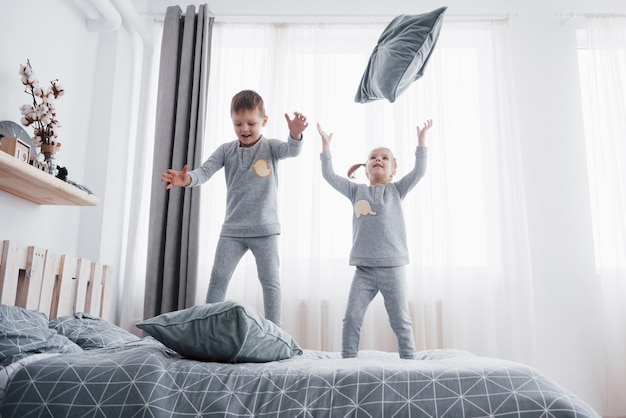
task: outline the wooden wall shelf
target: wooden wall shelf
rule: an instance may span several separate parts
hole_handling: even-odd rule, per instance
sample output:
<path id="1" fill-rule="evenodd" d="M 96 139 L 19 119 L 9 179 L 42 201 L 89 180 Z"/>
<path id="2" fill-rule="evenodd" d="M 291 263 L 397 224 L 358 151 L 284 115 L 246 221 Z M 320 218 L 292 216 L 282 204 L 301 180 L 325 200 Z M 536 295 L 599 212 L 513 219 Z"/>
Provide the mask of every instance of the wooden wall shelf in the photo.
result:
<path id="1" fill-rule="evenodd" d="M 0 152 L 0 189 L 38 204 L 47 205 L 98 206 L 99 198 L 80 189 L 73 185 L 61 180 L 22 161 L 4 152 Z"/>

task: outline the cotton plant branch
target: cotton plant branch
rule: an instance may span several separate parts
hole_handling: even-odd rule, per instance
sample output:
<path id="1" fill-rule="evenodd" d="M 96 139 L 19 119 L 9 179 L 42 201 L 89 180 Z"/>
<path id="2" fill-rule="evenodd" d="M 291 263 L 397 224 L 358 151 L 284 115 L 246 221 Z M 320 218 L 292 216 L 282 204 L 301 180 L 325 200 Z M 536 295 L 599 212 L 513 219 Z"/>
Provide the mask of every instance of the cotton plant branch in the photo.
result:
<path id="1" fill-rule="evenodd" d="M 47 145 L 60 146 L 60 142 L 56 140 L 60 126 L 56 116 L 56 100 L 66 92 L 58 79 L 52 80 L 48 89 L 45 89 L 40 86 L 39 82 L 34 76 L 34 72 L 28 59 L 26 65 L 20 65 L 19 73 L 21 77 L 21 81 L 25 86 L 25 93 L 29 94 L 32 98 L 32 104 L 26 104 L 20 107 L 21 116 L 21 123 L 25 126 L 32 126 L 34 130 L 33 145 L 36 146 Z"/>

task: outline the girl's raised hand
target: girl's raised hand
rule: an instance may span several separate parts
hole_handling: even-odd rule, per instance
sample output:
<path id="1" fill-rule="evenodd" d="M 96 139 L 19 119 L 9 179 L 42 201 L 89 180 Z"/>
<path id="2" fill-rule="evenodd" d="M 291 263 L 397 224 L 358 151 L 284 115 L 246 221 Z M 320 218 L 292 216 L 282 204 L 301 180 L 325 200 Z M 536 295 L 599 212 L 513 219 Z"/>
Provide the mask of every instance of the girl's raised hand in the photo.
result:
<path id="1" fill-rule="evenodd" d="M 432 127 L 432 119 L 428 119 L 425 123 L 424 121 L 423 127 L 417 126 L 417 130 L 418 142 L 419 146 L 425 146 L 426 142 L 426 131 Z"/>
<path id="2" fill-rule="evenodd" d="M 322 151 L 325 152 L 329 150 L 329 146 L 332 139 L 333 134 L 328 134 L 322 129 L 320 124 L 318 122 L 317 124 L 317 128 L 322 140 Z"/>

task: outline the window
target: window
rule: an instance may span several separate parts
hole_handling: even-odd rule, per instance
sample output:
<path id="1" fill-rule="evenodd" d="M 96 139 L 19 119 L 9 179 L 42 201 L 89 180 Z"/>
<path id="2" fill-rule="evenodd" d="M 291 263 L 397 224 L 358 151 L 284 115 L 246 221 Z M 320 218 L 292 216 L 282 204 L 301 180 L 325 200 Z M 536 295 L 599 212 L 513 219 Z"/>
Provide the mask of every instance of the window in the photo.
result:
<path id="1" fill-rule="evenodd" d="M 588 19 L 589 29 L 579 30 L 579 61 L 585 132 L 588 174 L 590 189 L 596 265 L 599 270 L 605 269 L 626 268 L 626 78 L 626 19 L 622 18 L 599 17 L 594 19 Z"/>
<path id="2" fill-rule="evenodd" d="M 335 350 L 340 346 L 342 317 L 354 268 L 347 263 L 352 241 L 352 205 L 322 179 L 319 155 L 322 147 L 315 123 L 334 134 L 331 146 L 335 171 L 344 175 L 353 163 L 364 162 L 370 150 L 381 145 L 389 147 L 397 157 L 399 177 L 413 168 L 417 125 L 431 117 L 435 123 L 428 135 L 428 166 L 426 175 L 403 202 L 410 256 L 408 294 L 420 347 L 436 346 L 446 339 L 460 337 L 474 341 L 478 351 L 488 352 L 487 335 L 506 335 L 514 348 L 523 352 L 533 338 L 521 332 L 532 317 L 530 265 L 519 146 L 519 137 L 506 20 L 444 22 L 436 48 L 422 77 L 392 103 L 383 100 L 362 104 L 353 101 L 369 56 L 385 24 L 257 24 L 215 23 L 213 34 L 205 151 L 206 157 L 222 143 L 235 139 L 229 112 L 231 97 L 242 89 L 254 89 L 264 97 L 269 118 L 264 135 L 285 140 L 288 130 L 283 114 L 298 111 L 305 113 L 311 125 L 305 130 L 302 155 L 279 163 L 279 214 L 282 225 L 281 244 L 281 281 L 284 327 L 299 330 L 294 337 L 307 346 Z M 198 302 L 203 302 L 223 217 L 226 191 L 221 171 L 202 188 L 202 233 L 207 237 L 200 250 L 204 257 L 200 271 Z M 253 258 L 249 253 L 236 268 L 226 297 L 249 303 L 262 310 L 262 296 Z M 380 337 L 390 330 L 384 307 L 378 297 L 368 311 L 362 332 L 363 348 L 395 349 L 394 338 Z M 482 322 L 481 332 L 467 335 L 471 323 Z M 446 337 L 440 323 L 443 315 L 447 321 Z M 355 181 L 366 182 L 361 168 Z M 507 285 L 488 286 L 489 281 Z M 465 303 L 473 305 L 471 315 Z"/>
<path id="3" fill-rule="evenodd" d="M 245 88 L 257 90 L 265 99 L 271 119 L 264 133 L 269 137 L 285 138 L 287 132 L 283 114 L 297 109 L 306 113 L 312 125 L 305 132 L 305 155 L 294 161 L 285 161 L 281 166 L 282 216 L 285 230 L 299 233 L 294 251 L 303 256 L 345 260 L 351 243 L 351 230 L 348 205 L 320 179 L 318 154 L 320 147 L 315 123 L 319 121 L 327 131 L 335 133 L 332 148 L 336 172 L 345 172 L 351 164 L 363 160 L 371 148 L 386 143 L 397 155 L 400 175 L 413 167 L 416 125 L 431 117 L 436 121 L 429 137 L 430 154 L 427 178 L 405 201 L 410 244 L 416 253 L 415 260 L 425 265 L 486 266 L 491 252 L 500 247 L 491 225 L 493 220 L 499 218 L 499 186 L 493 179 L 496 171 L 508 168 L 495 164 L 501 147 L 500 132 L 492 126 L 492 112 L 500 113 L 499 104 L 491 99 L 496 93 L 492 77 L 495 70 L 488 66 L 495 59 L 490 25 L 477 30 L 460 24 L 456 27 L 448 26 L 440 38 L 435 54 L 429 63 L 424 76 L 393 104 L 382 101 L 365 104 L 354 103 L 354 95 L 369 56 L 384 25 L 332 24 L 321 25 L 249 24 L 215 24 L 211 72 L 207 156 L 222 142 L 234 139 L 229 114 L 229 99 L 238 91 Z M 211 204 L 210 212 L 223 213 L 223 205 L 208 195 L 219 196 L 223 191 L 203 193 Z M 326 230 L 323 245 L 310 237 Z M 289 220 L 289 212 L 298 214 L 298 220 Z M 218 230 L 221 216 L 217 216 L 213 230 Z M 309 220 L 303 225 L 301 219 Z"/>

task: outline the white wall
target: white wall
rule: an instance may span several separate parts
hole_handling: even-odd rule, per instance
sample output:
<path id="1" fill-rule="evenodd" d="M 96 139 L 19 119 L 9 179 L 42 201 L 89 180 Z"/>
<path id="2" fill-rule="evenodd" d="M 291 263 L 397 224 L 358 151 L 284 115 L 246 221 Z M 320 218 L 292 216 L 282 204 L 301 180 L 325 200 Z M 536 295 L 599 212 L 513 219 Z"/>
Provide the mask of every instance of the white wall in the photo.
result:
<path id="1" fill-rule="evenodd" d="M 0 120 L 10 120 L 19 123 L 20 117 L 19 107 L 29 102 L 29 96 L 25 93 L 18 74 L 19 66 L 29 59 L 37 77 L 42 85 L 48 86 L 50 80 L 57 78 L 63 83 L 67 91 L 66 95 L 59 99 L 57 113 L 62 129 L 59 139 L 63 145 L 58 157 L 60 164 L 68 167 L 70 178 L 83 185 L 88 140 L 89 112 L 91 108 L 95 57 L 99 35 L 87 33 L 84 22 L 76 13 L 74 8 L 66 2 L 50 2 L 27 0 L 23 2 L 4 2 L 1 7 L 0 24 L 3 32 L 0 41 L 3 58 L 0 64 L 0 86 L 3 98 L 0 102 Z M 32 243 L 76 254 L 81 212 L 81 208 L 66 206 L 41 206 L 0 191 L 0 217 L 2 224 L 1 239 L 16 239 L 28 244 Z M 32 128 L 25 128 L 30 135 Z M 101 190 L 93 190 L 99 195 Z"/>
<path id="2" fill-rule="evenodd" d="M 129 120 L 136 107 L 135 87 L 138 67 L 134 61 L 137 56 L 142 57 L 142 45 L 136 33 L 125 25 L 114 31 L 89 32 L 85 20 L 103 17 L 90 1 L 74 0 L 55 1 L 25 0 L 18 2 L 3 2 L 0 6 L 0 50 L 4 56 L 0 64 L 0 89 L 3 98 L 0 102 L 0 120 L 20 121 L 19 107 L 30 101 L 18 74 L 19 66 L 29 59 L 38 80 L 44 85 L 56 77 L 65 86 L 66 94 L 57 100 L 57 116 L 62 126 L 59 140 L 63 145 L 57 156 L 59 164 L 68 168 L 68 178 L 89 188 L 100 198 L 100 204 L 95 207 L 60 206 L 38 205 L 0 190 L 0 239 L 9 239 L 111 264 L 114 268 L 114 286 L 123 272 L 123 245 L 127 221 L 123 197 L 127 192 L 127 159 L 135 144 Z M 32 135 L 32 128 L 24 127 L 28 133 Z"/>
<path id="3" fill-rule="evenodd" d="M 538 356 L 535 366 L 577 394 L 599 411 L 604 409 L 604 362 L 601 330 L 602 310 L 598 281 L 595 276 L 582 121 L 576 57 L 576 28 L 580 23 L 579 14 L 591 12 L 626 14 L 626 4 L 623 0 L 551 1 L 452 0 L 447 2 L 449 16 L 468 15 L 510 15 L 512 44 L 522 145 L 523 161 L 535 290 Z M 85 17 L 99 15 L 79 0 L 70 1 L 23 0 L 19 2 L 3 2 L 0 8 L 0 50 L 4 54 L 0 66 L 0 120 L 19 120 L 19 108 L 27 99 L 17 73 L 19 65 L 29 58 L 37 75 L 42 82 L 58 77 L 65 85 L 67 94 L 58 101 L 58 115 L 63 127 L 61 139 L 64 145 L 58 159 L 69 168 L 70 178 L 91 188 L 102 200 L 101 206 L 88 208 L 40 206 L 0 191 L 0 239 L 14 239 L 108 262 L 114 265 L 119 275 L 123 274 L 122 244 L 126 236 L 126 217 L 123 196 L 127 193 L 125 163 L 135 138 L 127 116 L 137 110 L 133 92 L 137 87 L 136 61 L 141 52 L 141 44 L 134 33 L 126 27 L 114 32 L 89 33 L 85 25 Z M 284 0 L 273 2 L 214 0 L 208 4 L 217 16 L 249 14 L 312 15 L 388 15 L 425 12 L 443 5 L 432 0 L 420 2 L 398 0 L 378 2 L 320 0 L 303 4 Z M 136 0 L 140 12 L 161 14 L 171 2 L 164 0 Z"/>

